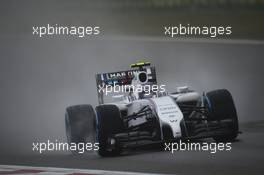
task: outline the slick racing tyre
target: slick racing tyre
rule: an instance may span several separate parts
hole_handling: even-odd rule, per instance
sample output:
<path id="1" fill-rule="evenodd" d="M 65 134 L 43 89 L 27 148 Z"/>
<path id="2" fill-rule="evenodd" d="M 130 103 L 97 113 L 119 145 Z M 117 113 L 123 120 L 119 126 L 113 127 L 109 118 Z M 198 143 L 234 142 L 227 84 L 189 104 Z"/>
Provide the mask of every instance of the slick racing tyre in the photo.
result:
<path id="1" fill-rule="evenodd" d="M 69 144 L 74 143 L 76 144 L 81 143 L 86 143 L 88 142 L 93 143 L 95 140 L 95 114 L 92 106 L 90 105 L 77 105 L 75 106 L 71 106 L 66 108 L 65 118 L 66 130 L 67 140 Z M 76 152 L 72 151 L 73 154 L 77 153 L 77 150 Z"/>
<path id="2" fill-rule="evenodd" d="M 238 119 L 236 110 L 233 99 L 231 94 L 228 90 L 224 89 L 219 89 L 221 90 L 217 90 L 206 93 L 207 105 L 209 111 L 209 115 L 212 119 L 220 122 L 226 120 L 230 120 L 228 127 L 228 134 L 221 135 L 213 137 L 215 141 L 219 142 L 223 142 L 232 141 L 237 137 L 239 128 L 238 127 Z"/>
<path id="3" fill-rule="evenodd" d="M 114 105 L 100 105 L 96 107 L 97 118 L 96 123 L 96 132 L 97 142 L 99 143 L 99 147 L 98 154 L 101 156 L 115 156 L 119 155 L 121 151 L 120 147 L 117 142 L 113 137 L 113 135 L 122 131 L 123 127 L 123 123 L 121 119 L 120 112 L 118 107 Z"/>

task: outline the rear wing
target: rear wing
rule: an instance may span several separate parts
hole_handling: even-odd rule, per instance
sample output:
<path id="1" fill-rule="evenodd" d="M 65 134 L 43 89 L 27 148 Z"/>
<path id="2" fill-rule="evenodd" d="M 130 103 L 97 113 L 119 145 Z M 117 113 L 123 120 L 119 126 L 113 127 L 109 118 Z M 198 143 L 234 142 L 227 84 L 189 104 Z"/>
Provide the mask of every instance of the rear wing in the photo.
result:
<path id="1" fill-rule="evenodd" d="M 136 73 L 140 71 L 144 71 L 147 73 L 148 77 L 148 84 L 157 84 L 156 74 L 155 67 L 151 66 L 153 67 L 146 67 L 139 69 L 135 69 L 123 71 L 107 73 L 96 74 L 96 82 L 99 105 L 104 103 L 104 95 L 102 91 L 102 89 L 103 89 L 110 86 L 119 85 L 119 86 L 126 85 L 130 85 Z"/>

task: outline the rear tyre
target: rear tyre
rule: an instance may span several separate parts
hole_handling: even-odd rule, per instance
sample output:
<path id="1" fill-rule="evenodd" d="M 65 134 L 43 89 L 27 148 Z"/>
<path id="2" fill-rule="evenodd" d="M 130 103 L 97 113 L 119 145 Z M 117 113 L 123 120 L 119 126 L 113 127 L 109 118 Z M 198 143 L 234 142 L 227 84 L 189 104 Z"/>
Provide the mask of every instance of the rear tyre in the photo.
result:
<path id="1" fill-rule="evenodd" d="M 210 117 L 214 120 L 219 121 L 228 119 L 230 120 L 231 118 L 230 126 L 229 124 L 227 129 L 231 131 L 227 134 L 221 135 L 213 137 L 215 141 L 220 142 L 226 142 L 235 140 L 238 134 L 239 127 L 238 126 L 238 119 L 236 110 L 233 99 L 231 94 L 228 90 L 224 89 L 220 89 L 220 90 L 211 91 L 206 94 L 207 104 L 207 105 L 209 112 Z"/>
<path id="2" fill-rule="evenodd" d="M 93 143 L 95 140 L 95 114 L 92 106 L 90 105 L 74 105 L 76 106 L 71 106 L 66 108 L 65 119 L 67 140 L 69 144 L 74 143 L 76 144 L 81 143 L 86 143 L 88 142 Z M 74 154 L 76 154 L 78 150 L 74 151 L 71 152 Z"/>
<path id="3" fill-rule="evenodd" d="M 123 123 L 121 119 L 119 108 L 115 105 L 101 105 L 96 107 L 97 118 L 96 123 L 96 135 L 99 146 L 98 154 L 103 157 L 108 156 L 116 156 L 120 154 L 121 153 L 121 149 L 119 145 L 113 137 L 116 133 L 122 132 L 123 127 Z"/>

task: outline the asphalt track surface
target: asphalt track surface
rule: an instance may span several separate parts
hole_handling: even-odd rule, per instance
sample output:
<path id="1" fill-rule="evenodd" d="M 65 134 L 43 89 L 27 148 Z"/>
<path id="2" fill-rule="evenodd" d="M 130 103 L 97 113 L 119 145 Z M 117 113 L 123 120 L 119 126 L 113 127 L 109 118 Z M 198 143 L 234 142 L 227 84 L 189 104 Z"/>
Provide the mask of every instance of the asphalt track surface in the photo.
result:
<path id="1" fill-rule="evenodd" d="M 121 157 L 102 158 L 94 153 L 78 156 L 67 153 L 52 155 L 43 154 L 39 155 L 1 155 L 0 160 L 0 165 L 20 165 L 44 167 L 56 167 L 69 168 L 88 169 L 103 170 L 120 171 L 137 172 L 171 174 L 204 174 L 230 174 L 234 175 L 237 174 L 241 175 L 245 174 L 261 174 L 264 170 L 263 164 L 264 158 L 264 143 L 263 139 L 264 135 L 264 122 L 257 122 L 253 123 L 248 123 L 241 126 L 243 133 L 239 135 L 238 140 L 232 143 L 232 151 L 223 151 L 213 154 L 207 151 L 178 151 L 173 154 L 169 152 L 161 150 L 157 148 L 137 149 L 137 150 L 125 152 Z M 211 140 L 204 140 L 209 142 Z"/>
<path id="2" fill-rule="evenodd" d="M 190 174 L 201 175 L 223 174 L 240 175 L 246 175 L 263 174 L 264 169 L 263 165 L 264 159 L 264 121 L 251 123 L 242 124 L 240 129 L 243 133 L 239 135 L 238 140 L 232 143 L 232 150 L 219 152 L 213 154 L 208 151 L 178 151 L 173 154 L 154 147 L 149 147 L 126 152 L 122 155 L 118 157 L 106 158 L 99 157 L 96 153 L 91 153 L 77 156 L 73 155 L 68 152 L 53 152 L 49 154 L 12 154 L 8 152 L 0 154 L 0 165 L 15 165 L 37 167 L 47 167 L 70 168 L 114 171 L 171 174 L 175 174 L 186 175 Z M 244 115 L 251 117 L 258 116 L 260 118 L 260 109 L 262 110 L 263 99 L 259 93 L 263 86 L 255 86 L 252 92 L 251 81 L 245 83 L 244 78 L 240 78 L 241 84 L 250 84 L 250 91 L 240 91 L 247 100 L 246 96 L 255 97 L 254 102 L 258 108 L 252 105 L 251 115 Z M 41 126 L 35 125 L 34 120 L 27 119 L 33 123 L 26 123 L 26 127 L 37 126 L 38 128 L 33 127 L 29 129 L 25 128 L 22 130 L 14 130 L 17 135 L 8 135 L 7 130 L 2 130 L 7 141 L 23 139 L 27 136 L 25 133 L 34 135 L 36 131 L 41 130 Z M 257 49 L 262 49 L 263 42 L 257 41 L 251 41 L 250 46 L 239 47 L 235 47 L 237 52 L 244 49 L 244 58 L 248 57 L 252 54 L 256 60 L 260 57 L 251 53 L 256 50 L 258 54 L 262 53 Z M 2 129 L 7 125 L 9 130 L 19 125 L 23 125 L 23 121 L 16 121 L 12 123 L 12 128 L 3 121 Z M 259 78 L 263 75 L 258 66 L 256 69 L 259 74 L 254 74 L 255 82 L 263 80 Z M 231 44 L 243 44 L 248 43 L 248 41 L 233 40 Z M 240 105 L 241 113 L 246 113 L 248 109 L 243 110 L 243 106 L 247 106 L 253 102 L 251 101 L 244 105 Z M 50 131 L 46 130 L 42 133 L 46 135 L 54 134 L 56 130 L 51 129 Z M 43 123 L 49 119 L 44 119 L 38 118 L 38 123 Z M 136 38 L 132 46 L 138 44 L 140 39 Z M 226 40 L 220 40 L 216 42 L 225 44 Z M 17 148 L 23 147 L 23 144 L 17 144 Z M 212 41 L 208 41 L 205 45 L 211 45 Z M 9 149 L 15 148 L 10 143 Z M 40 113 L 39 109 L 35 109 L 36 113 Z M 230 88 L 236 83 L 231 82 Z M 237 99 L 238 103 L 244 99 Z M 0 145 L 5 142 L 1 139 Z M 151 38 L 147 41 L 151 42 L 153 39 Z M 58 113 L 52 113 L 51 117 Z M 53 126 L 50 121 L 50 129 Z M 53 124 L 57 121 L 52 119 Z M 64 121 L 60 119 L 56 122 Z M 250 73 L 255 72 L 253 69 Z M 51 100 L 47 100 L 49 104 Z M 213 140 L 205 140 L 210 142 Z M 227 45 L 232 48 L 232 45 Z M 29 131 L 24 133 L 24 130 Z M 260 44 L 262 46 L 256 46 Z M 203 43 L 202 39 L 200 42 Z M 25 99 L 21 97 L 20 99 Z"/>

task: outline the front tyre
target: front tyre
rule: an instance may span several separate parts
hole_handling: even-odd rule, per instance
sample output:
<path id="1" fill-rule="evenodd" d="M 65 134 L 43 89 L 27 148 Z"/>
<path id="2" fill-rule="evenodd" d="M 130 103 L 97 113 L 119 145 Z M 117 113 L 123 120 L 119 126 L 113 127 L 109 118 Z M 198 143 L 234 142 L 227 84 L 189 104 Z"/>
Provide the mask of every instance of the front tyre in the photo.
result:
<path id="1" fill-rule="evenodd" d="M 74 105 L 76 106 L 71 106 L 66 108 L 65 117 L 66 133 L 68 144 L 75 143 L 75 144 L 82 143 L 86 143 L 88 142 L 93 143 L 95 140 L 95 114 L 92 106 L 90 105 Z M 72 151 L 73 154 L 76 154 L 78 152 Z"/>
<path id="2" fill-rule="evenodd" d="M 238 124 L 238 119 L 236 110 L 233 99 L 231 94 L 228 90 L 224 89 L 220 89 L 220 90 L 211 91 L 206 94 L 207 104 L 210 116 L 212 119 L 220 122 L 224 120 L 230 121 L 227 128 L 228 132 L 225 132 L 226 134 L 221 135 L 213 137 L 215 141 L 220 142 L 226 142 L 235 140 L 238 134 L 239 129 Z"/>
<path id="3" fill-rule="evenodd" d="M 120 146 L 118 144 L 114 138 L 114 134 L 116 134 L 120 132 L 122 132 L 123 127 L 123 123 L 121 119 L 119 108 L 115 105 L 101 105 L 96 107 L 97 118 L 96 123 L 96 132 L 97 140 L 99 144 L 99 148 L 98 153 L 99 155 L 104 157 L 107 156 L 116 156 L 120 154 L 121 150 Z"/>

